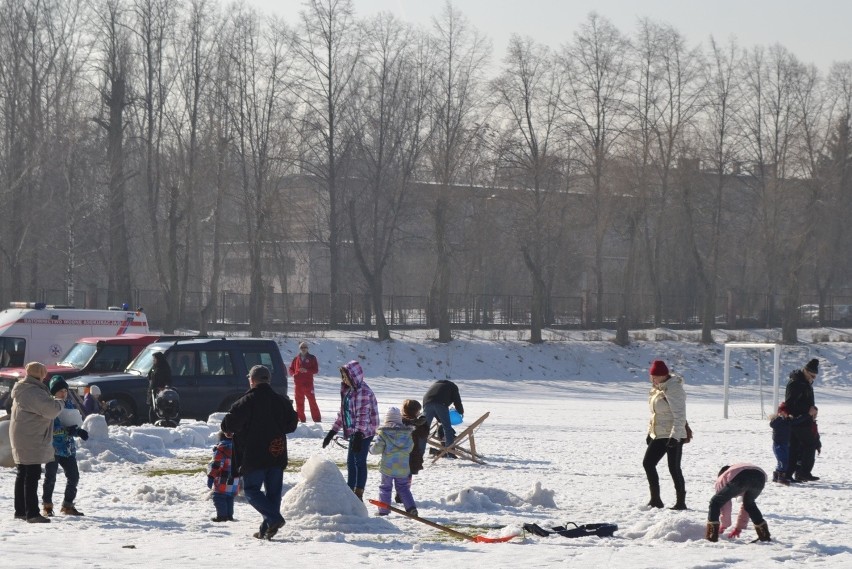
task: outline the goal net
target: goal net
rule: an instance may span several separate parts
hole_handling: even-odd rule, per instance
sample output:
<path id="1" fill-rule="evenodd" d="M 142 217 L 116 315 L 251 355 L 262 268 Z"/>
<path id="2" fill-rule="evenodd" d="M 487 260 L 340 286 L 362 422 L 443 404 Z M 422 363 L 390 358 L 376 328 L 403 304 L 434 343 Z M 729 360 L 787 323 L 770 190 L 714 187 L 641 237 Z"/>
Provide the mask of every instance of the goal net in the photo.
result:
<path id="1" fill-rule="evenodd" d="M 726 343 L 724 347 L 724 417 L 750 418 L 765 419 L 776 410 L 779 404 L 781 367 L 781 345 L 776 343 Z"/>

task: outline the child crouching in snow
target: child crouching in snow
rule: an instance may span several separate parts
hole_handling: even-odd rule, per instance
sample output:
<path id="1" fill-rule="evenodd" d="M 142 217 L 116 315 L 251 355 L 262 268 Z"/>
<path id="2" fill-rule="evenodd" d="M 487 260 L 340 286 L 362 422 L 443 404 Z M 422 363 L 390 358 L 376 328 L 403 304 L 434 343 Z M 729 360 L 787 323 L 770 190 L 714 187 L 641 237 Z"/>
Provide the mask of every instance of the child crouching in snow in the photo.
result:
<path id="1" fill-rule="evenodd" d="M 213 500 L 216 510 L 216 516 L 210 519 L 215 522 L 235 521 L 233 517 L 234 507 L 234 497 L 238 493 L 240 480 L 238 476 L 234 476 L 233 467 L 233 441 L 226 433 L 219 431 L 219 443 L 213 448 L 213 460 L 208 464 L 207 475 L 208 473 L 207 487 L 214 489 Z"/>
<path id="2" fill-rule="evenodd" d="M 386 413 L 383 425 L 378 428 L 375 438 L 369 449 L 370 454 L 381 455 L 380 467 L 381 479 L 379 487 L 379 500 L 386 504 L 390 503 L 392 490 L 394 486 L 407 512 L 416 516 L 418 512 L 410 488 L 410 475 L 409 456 L 414 447 L 412 435 L 412 428 L 403 424 L 402 416 L 400 410 L 392 406 Z M 389 509 L 379 508 L 379 515 L 389 515 Z"/>
<path id="3" fill-rule="evenodd" d="M 705 538 L 712 542 L 718 542 L 719 534 L 731 525 L 731 501 L 738 496 L 742 496 L 742 505 L 734 529 L 728 534 L 729 538 L 739 537 L 741 532 L 746 526 L 750 517 L 760 541 L 770 541 L 770 535 L 767 524 L 756 504 L 756 498 L 761 494 L 766 482 L 766 475 L 764 471 L 755 465 L 743 463 L 722 467 L 715 483 L 715 494 L 710 502 Z"/>

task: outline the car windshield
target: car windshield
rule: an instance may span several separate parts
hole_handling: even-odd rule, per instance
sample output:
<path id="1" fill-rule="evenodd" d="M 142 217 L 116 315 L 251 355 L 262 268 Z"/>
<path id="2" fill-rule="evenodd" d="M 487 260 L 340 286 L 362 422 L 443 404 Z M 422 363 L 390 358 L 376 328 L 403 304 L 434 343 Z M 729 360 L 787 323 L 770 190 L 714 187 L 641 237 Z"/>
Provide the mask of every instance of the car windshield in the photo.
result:
<path id="1" fill-rule="evenodd" d="M 129 364 L 126 370 L 127 372 L 147 376 L 154 363 L 153 356 L 154 352 L 163 352 L 162 348 L 147 347 Z"/>
<path id="2" fill-rule="evenodd" d="M 58 364 L 58 365 L 72 367 L 77 369 L 81 369 L 85 367 L 97 350 L 97 346 L 95 344 L 83 343 L 78 343 L 73 345 L 71 349 L 66 354 Z"/>

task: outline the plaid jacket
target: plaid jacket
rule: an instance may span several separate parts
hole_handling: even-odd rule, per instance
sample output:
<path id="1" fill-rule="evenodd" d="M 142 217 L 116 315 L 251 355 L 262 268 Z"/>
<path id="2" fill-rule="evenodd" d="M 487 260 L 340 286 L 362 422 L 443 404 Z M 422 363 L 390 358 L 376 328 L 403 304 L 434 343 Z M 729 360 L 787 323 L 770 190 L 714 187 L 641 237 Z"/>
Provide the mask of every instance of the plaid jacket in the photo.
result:
<path id="1" fill-rule="evenodd" d="M 332 427 L 333 431 L 342 432 L 346 439 L 356 432 L 362 433 L 365 438 L 374 436 L 379 423 L 377 400 L 369 386 L 365 383 L 361 366 L 357 361 L 351 361 L 344 365 L 354 385 L 353 389 L 341 381 L 341 407 L 336 420 Z"/>
<path id="2" fill-rule="evenodd" d="M 225 439 L 220 441 L 213 450 L 213 459 L 208 465 L 207 469 L 208 479 L 208 487 L 211 487 L 218 494 L 233 496 L 238 493 L 240 480 L 238 476 L 234 476 L 232 461 L 233 451 L 233 441 Z"/>
<path id="3" fill-rule="evenodd" d="M 372 454 L 381 454 L 380 473 L 396 478 L 407 478 L 411 473 L 409 462 L 409 456 L 414 446 L 411 427 L 403 425 L 390 425 L 386 424 L 377 429 L 377 435 L 368 451 Z"/>

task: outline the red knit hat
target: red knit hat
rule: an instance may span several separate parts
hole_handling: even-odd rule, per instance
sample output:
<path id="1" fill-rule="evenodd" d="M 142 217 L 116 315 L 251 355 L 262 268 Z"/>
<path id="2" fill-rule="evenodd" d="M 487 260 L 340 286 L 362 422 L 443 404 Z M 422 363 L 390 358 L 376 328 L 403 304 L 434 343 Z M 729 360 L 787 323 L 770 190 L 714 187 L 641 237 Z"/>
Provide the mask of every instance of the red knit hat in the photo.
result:
<path id="1" fill-rule="evenodd" d="M 663 360 L 654 360 L 651 365 L 649 372 L 651 376 L 668 376 L 670 371 Z"/>

